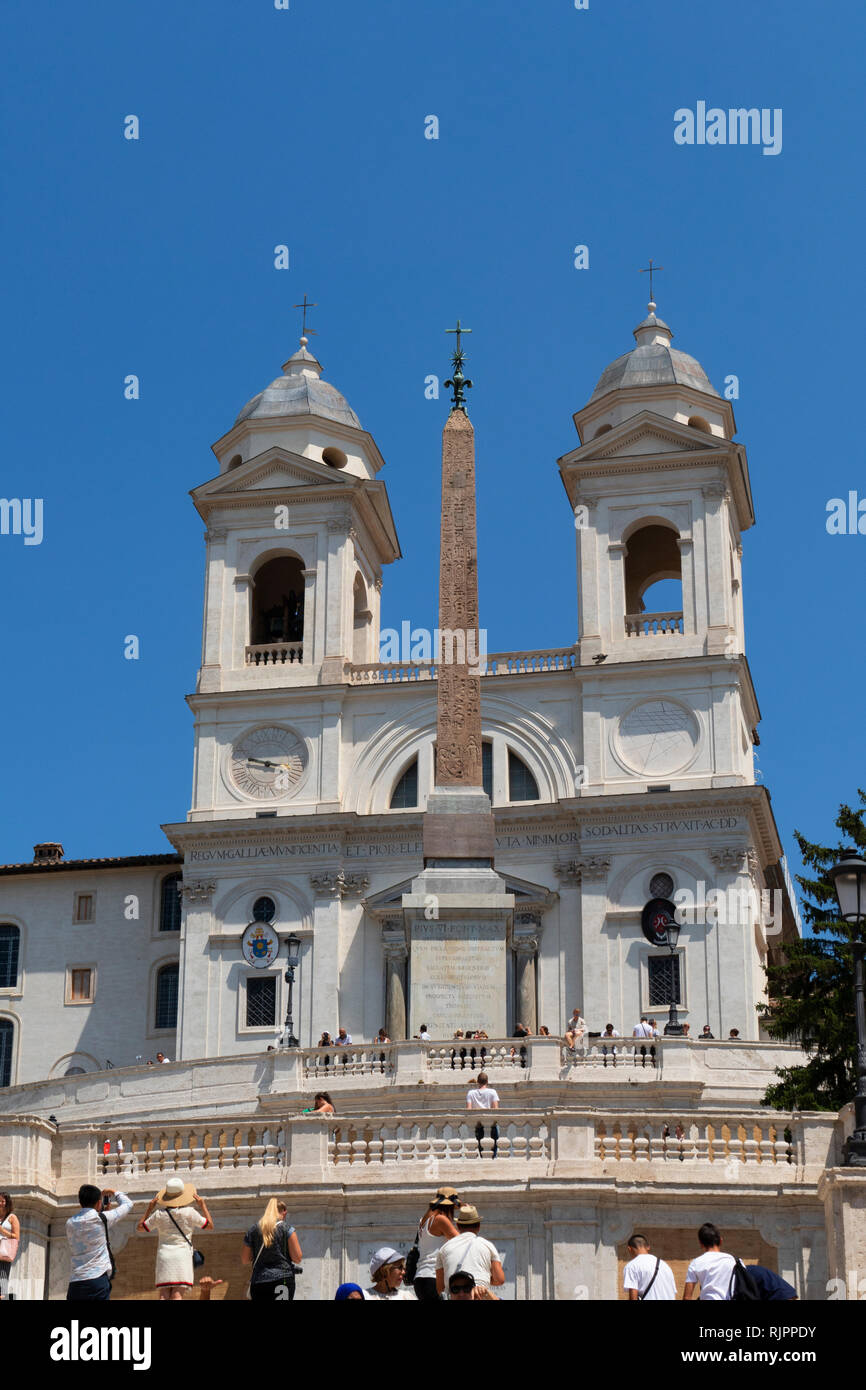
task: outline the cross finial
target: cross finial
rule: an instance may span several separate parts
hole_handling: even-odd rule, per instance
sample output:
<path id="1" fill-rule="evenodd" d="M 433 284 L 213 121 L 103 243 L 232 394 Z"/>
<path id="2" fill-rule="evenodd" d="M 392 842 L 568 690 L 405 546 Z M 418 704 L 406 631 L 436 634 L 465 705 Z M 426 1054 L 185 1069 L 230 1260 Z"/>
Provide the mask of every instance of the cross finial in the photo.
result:
<path id="1" fill-rule="evenodd" d="M 316 336 L 316 330 L 308 329 L 306 323 L 306 319 L 308 310 L 314 307 L 318 307 L 317 303 L 309 302 L 305 292 L 302 304 L 293 305 L 296 308 L 301 308 L 303 312 L 302 323 L 302 341 L 310 335 Z"/>
<path id="2" fill-rule="evenodd" d="M 452 404 L 454 409 L 467 413 L 464 395 L 465 390 L 472 387 L 472 381 L 465 379 L 462 368 L 465 360 L 465 353 L 461 345 L 461 334 L 469 333 L 473 330 L 463 328 L 458 317 L 456 328 L 445 330 L 447 333 L 456 333 L 456 346 L 452 356 L 453 372 L 452 377 L 444 382 L 445 386 L 453 388 Z"/>
<path id="3" fill-rule="evenodd" d="M 655 265 L 653 258 L 650 258 L 648 267 L 644 268 L 640 268 L 639 273 L 648 273 L 650 277 L 649 285 L 650 289 L 650 301 L 654 303 L 653 284 L 653 274 L 664 269 L 664 266 Z"/>

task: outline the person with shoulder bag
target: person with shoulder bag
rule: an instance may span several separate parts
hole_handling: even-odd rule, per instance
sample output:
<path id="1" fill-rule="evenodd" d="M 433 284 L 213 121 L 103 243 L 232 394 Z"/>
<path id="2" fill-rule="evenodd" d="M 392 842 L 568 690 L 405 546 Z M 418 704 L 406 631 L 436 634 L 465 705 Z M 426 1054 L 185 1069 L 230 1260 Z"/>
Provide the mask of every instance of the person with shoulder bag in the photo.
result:
<path id="1" fill-rule="evenodd" d="M 460 1205 L 460 1199 L 454 1188 L 439 1188 L 420 1222 L 414 1245 L 407 1256 L 404 1283 L 412 1286 L 419 1301 L 441 1301 L 436 1284 L 436 1254 L 445 1241 L 457 1236 L 459 1232 L 453 1221 L 454 1210 Z"/>
<path id="2" fill-rule="evenodd" d="M 161 1301 L 181 1301 L 183 1297 L 182 1289 L 194 1286 L 194 1268 L 204 1265 L 204 1257 L 194 1246 L 191 1237 L 193 1232 L 213 1226 L 204 1198 L 200 1197 L 191 1183 L 186 1183 L 180 1178 L 171 1178 L 151 1201 L 136 1229 L 143 1233 L 157 1233 L 158 1239 L 155 1282 Z"/>
<path id="3" fill-rule="evenodd" d="M 302 1259 L 302 1251 L 295 1228 L 287 1222 L 287 1205 L 279 1199 L 272 1198 L 268 1203 L 262 1218 L 245 1233 L 241 1257 L 244 1264 L 252 1265 L 248 1297 L 254 1301 L 292 1301 L 295 1293 L 295 1277 Z"/>
<path id="4" fill-rule="evenodd" d="M 78 1193 L 79 1211 L 66 1221 L 66 1233 L 69 1247 L 70 1265 L 70 1278 L 67 1290 L 67 1301 L 108 1301 L 111 1296 L 111 1286 L 116 1270 L 109 1231 L 132 1211 L 133 1203 L 127 1195 L 109 1188 L 102 1189 L 90 1183 L 81 1185 Z M 112 1208 L 113 1199 L 117 1204 Z"/>
<path id="5" fill-rule="evenodd" d="M 0 1196 L 0 1300 L 8 1297 L 8 1289 L 11 1266 L 18 1252 L 20 1235 L 20 1224 L 17 1217 L 13 1213 L 13 1201 L 10 1193 L 2 1192 Z"/>

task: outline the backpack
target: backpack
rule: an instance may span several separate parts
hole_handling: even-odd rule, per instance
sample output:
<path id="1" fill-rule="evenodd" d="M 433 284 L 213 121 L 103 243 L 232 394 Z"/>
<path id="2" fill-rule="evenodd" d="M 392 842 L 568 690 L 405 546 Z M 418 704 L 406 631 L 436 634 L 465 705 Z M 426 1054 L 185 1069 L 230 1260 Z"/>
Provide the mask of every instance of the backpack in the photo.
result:
<path id="1" fill-rule="evenodd" d="M 735 1263 L 732 1272 L 728 1295 L 729 1301 L 761 1301 L 761 1294 L 755 1281 L 740 1260 L 735 1257 Z"/>

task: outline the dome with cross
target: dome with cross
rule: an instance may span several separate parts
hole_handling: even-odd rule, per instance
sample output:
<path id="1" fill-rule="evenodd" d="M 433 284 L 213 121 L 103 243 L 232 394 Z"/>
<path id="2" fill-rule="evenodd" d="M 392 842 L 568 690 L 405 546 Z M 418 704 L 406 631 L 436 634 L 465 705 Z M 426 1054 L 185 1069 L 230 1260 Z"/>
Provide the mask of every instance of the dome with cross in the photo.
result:
<path id="1" fill-rule="evenodd" d="M 311 415 L 361 429 L 361 422 L 344 397 L 334 386 L 321 379 L 322 366 L 307 347 L 308 339 L 302 335 L 299 350 L 283 365 L 282 374 L 248 402 L 237 416 L 236 424 L 255 419 Z"/>
<path id="2" fill-rule="evenodd" d="M 595 402 L 612 391 L 633 388 L 679 385 L 717 397 L 719 394 L 711 384 L 701 364 L 693 357 L 670 346 L 673 332 L 665 322 L 656 316 L 656 304 L 652 300 L 648 305 L 648 316 L 634 329 L 635 347 L 608 365 L 602 373 L 590 401 Z"/>

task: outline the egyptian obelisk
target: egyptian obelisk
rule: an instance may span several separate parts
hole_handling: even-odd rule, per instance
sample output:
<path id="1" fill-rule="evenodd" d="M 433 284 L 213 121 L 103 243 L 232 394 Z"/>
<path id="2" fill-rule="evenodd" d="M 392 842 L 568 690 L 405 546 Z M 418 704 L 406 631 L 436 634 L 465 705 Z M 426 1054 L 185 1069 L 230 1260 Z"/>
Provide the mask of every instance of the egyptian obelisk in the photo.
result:
<path id="1" fill-rule="evenodd" d="M 440 541 L 439 627 L 436 648 L 437 704 L 436 786 L 428 798 L 423 824 L 424 869 L 402 901 L 409 938 L 410 1036 L 426 1022 L 433 1037 L 451 1037 L 455 1030 L 483 1029 L 491 1038 L 504 1036 L 507 1022 L 507 937 L 514 900 L 493 868 L 495 845 L 494 822 L 490 801 L 482 786 L 481 684 L 483 665 L 479 643 L 474 432 L 466 411 L 465 391 L 473 384 L 463 376 L 464 356 L 459 319 L 452 377 L 445 384 L 453 389 L 452 406 L 442 437 L 442 495 Z"/>

